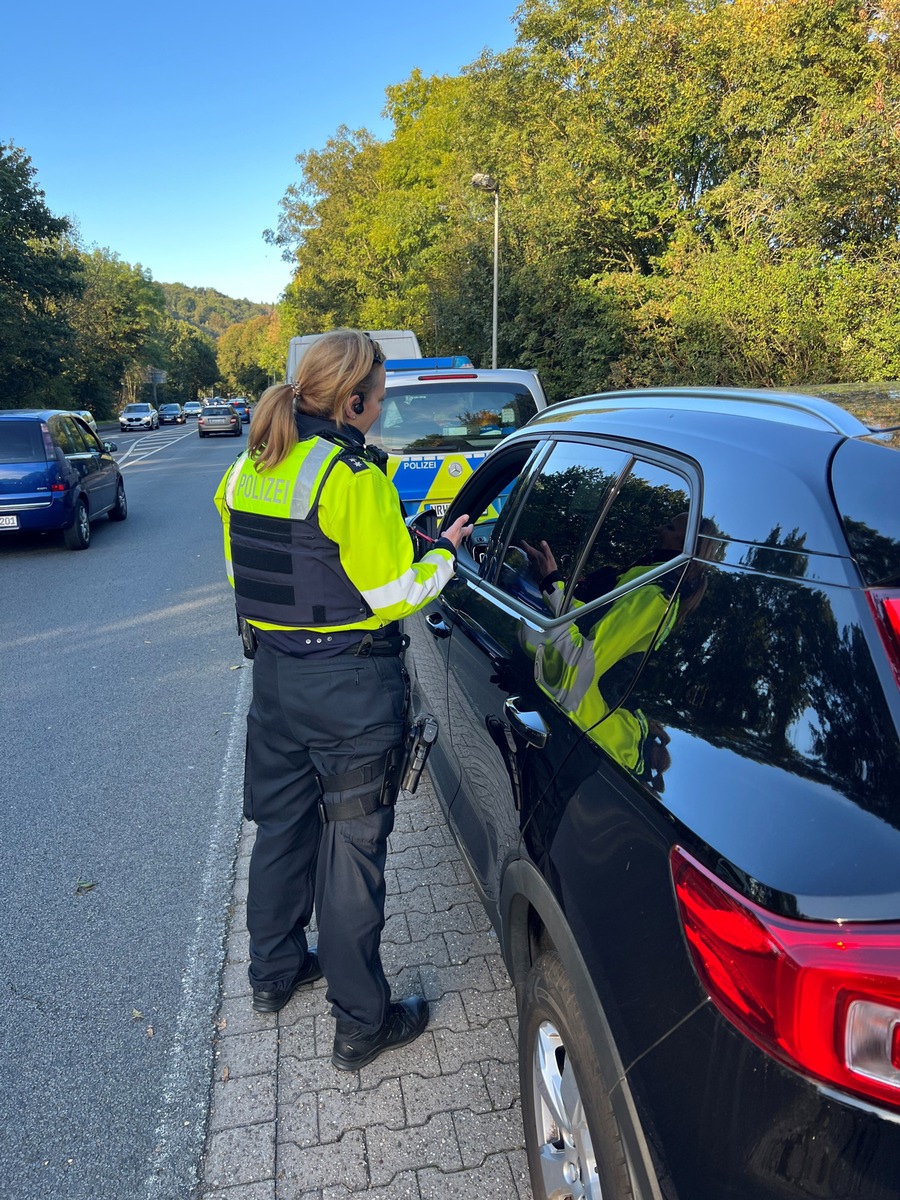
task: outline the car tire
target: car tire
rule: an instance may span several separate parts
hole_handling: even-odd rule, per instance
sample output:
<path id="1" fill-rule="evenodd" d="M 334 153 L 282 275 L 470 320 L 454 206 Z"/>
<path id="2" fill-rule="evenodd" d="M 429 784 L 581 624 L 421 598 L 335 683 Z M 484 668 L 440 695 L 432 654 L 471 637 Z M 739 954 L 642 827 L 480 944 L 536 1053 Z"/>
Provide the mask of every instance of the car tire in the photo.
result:
<path id="1" fill-rule="evenodd" d="M 242 436 L 242 428 L 239 426 L 234 432 L 234 436 L 238 437 Z"/>
<path id="2" fill-rule="evenodd" d="M 128 509 L 124 486 L 124 482 L 120 479 L 117 486 L 116 501 L 114 505 L 109 511 L 108 516 L 111 521 L 124 521 L 127 517 Z"/>
<path id="3" fill-rule="evenodd" d="M 83 499 L 79 499 L 76 504 L 73 524 L 63 532 L 66 546 L 72 550 L 83 550 L 89 548 L 91 537 L 91 529 L 87 504 Z"/>
<path id="4" fill-rule="evenodd" d="M 519 1025 L 519 1068 L 526 1150 L 531 1176 L 534 1199 L 634 1200 L 620 1130 L 575 991 L 555 950 L 543 953 L 527 976 Z"/>

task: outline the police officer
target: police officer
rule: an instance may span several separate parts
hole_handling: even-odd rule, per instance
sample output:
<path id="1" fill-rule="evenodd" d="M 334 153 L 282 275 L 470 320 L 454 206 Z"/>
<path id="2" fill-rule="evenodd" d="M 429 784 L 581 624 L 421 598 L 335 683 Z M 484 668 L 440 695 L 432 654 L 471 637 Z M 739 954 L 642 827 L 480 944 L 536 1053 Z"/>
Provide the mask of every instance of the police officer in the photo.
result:
<path id="1" fill-rule="evenodd" d="M 272 1013 L 284 1007 L 297 987 L 325 976 L 336 1027 L 332 1063 L 341 1070 L 360 1069 L 385 1050 L 408 1044 L 426 1028 L 429 1007 L 421 995 L 393 1003 L 379 956 L 384 918 L 386 841 L 392 829 L 402 761 L 408 691 L 399 621 L 434 599 L 454 573 L 457 547 L 472 528 L 462 516 L 417 563 L 396 490 L 364 441 L 378 415 L 385 390 L 384 357 L 377 343 L 357 330 L 336 330 L 315 342 L 299 363 L 296 382 L 268 388 L 254 410 L 247 449 L 224 476 L 215 498 L 225 526 L 225 554 L 238 612 L 256 640 L 252 703 L 248 714 L 244 814 L 258 826 L 250 867 L 247 909 L 254 1011 Z M 315 905 L 319 947 L 309 948 L 305 930 Z"/>

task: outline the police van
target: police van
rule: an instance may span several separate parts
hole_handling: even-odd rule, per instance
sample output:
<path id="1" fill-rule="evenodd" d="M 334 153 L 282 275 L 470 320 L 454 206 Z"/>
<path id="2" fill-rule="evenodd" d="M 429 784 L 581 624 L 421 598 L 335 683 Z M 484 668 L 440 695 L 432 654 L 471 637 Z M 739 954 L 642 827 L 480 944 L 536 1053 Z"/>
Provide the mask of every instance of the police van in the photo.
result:
<path id="1" fill-rule="evenodd" d="M 387 473 L 399 491 L 408 517 L 430 506 L 442 517 L 458 490 L 488 453 L 500 441 L 548 405 L 536 371 L 518 369 L 476 369 L 464 358 L 399 360 L 388 358 L 386 365 L 386 392 L 380 416 L 365 437 L 368 444 L 382 448 L 388 455 Z"/>

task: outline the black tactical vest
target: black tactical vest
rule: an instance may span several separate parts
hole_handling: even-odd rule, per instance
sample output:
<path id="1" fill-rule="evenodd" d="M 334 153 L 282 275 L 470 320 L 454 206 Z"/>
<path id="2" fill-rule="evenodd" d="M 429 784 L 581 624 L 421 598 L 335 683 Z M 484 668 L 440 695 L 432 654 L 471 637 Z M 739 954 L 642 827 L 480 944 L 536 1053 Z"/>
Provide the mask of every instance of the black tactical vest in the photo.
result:
<path id="1" fill-rule="evenodd" d="M 318 504 L 322 489 L 336 464 L 348 453 L 319 437 L 311 447 L 304 441 L 277 467 L 260 475 L 247 459 L 225 489 L 230 516 L 230 543 L 237 614 L 256 624 L 301 629 L 341 628 L 365 622 L 373 613 L 342 567 L 338 545 L 321 531 L 318 519 Z M 270 515 L 285 508 L 276 501 L 285 481 L 291 486 L 290 515 Z M 320 483 L 312 494 L 313 480 L 330 457 Z M 357 458 L 353 460 L 362 469 L 370 469 Z"/>

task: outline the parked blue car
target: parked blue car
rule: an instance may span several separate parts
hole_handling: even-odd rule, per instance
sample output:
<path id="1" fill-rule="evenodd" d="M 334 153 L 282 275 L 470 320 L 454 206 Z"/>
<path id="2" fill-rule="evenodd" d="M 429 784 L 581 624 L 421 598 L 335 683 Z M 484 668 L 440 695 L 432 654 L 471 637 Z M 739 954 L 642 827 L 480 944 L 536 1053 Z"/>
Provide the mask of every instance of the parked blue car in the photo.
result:
<path id="1" fill-rule="evenodd" d="M 61 530 L 67 547 L 76 551 L 88 548 L 91 538 L 91 521 L 106 513 L 112 521 L 123 521 L 128 513 L 123 477 L 111 452 L 118 448 L 114 442 L 101 442 L 85 421 L 74 413 L 58 410 L 0 410 L 0 532 Z"/>

